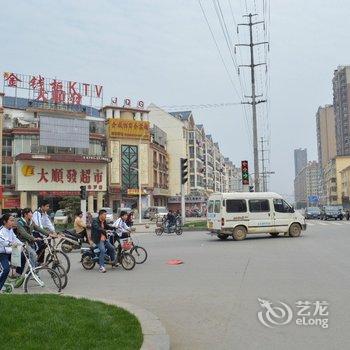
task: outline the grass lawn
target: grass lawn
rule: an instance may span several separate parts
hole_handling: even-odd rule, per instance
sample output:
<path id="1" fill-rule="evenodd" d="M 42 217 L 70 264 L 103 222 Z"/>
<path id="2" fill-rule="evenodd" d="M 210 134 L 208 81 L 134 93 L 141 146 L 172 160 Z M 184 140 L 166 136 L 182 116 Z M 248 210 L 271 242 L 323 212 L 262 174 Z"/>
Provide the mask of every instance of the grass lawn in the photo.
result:
<path id="1" fill-rule="evenodd" d="M 135 316 L 122 309 L 99 302 L 90 301 L 86 299 L 78 299 L 56 295 L 11 295 L 1 294 L 0 299 L 0 311 L 1 349 L 51 349 L 140 349 L 143 341 L 141 327 Z"/>
<path id="2" fill-rule="evenodd" d="M 207 221 L 190 221 L 185 223 L 184 227 L 193 228 L 207 228 Z"/>

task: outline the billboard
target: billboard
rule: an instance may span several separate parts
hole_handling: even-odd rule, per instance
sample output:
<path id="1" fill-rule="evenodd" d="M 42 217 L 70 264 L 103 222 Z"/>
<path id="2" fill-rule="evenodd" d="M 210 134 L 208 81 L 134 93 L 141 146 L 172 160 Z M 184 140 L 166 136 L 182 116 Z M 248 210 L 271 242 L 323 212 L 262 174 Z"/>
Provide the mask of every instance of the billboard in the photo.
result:
<path id="1" fill-rule="evenodd" d="M 60 118 L 56 117 L 40 116 L 40 145 L 47 146 L 77 148 L 89 148 L 89 121 L 85 120 L 69 118 Z"/>
<path id="2" fill-rule="evenodd" d="M 54 162 L 50 162 L 27 160 L 18 160 L 16 163 L 16 191 L 75 191 L 79 191 L 82 185 L 86 186 L 88 191 L 106 191 L 106 173 L 107 165 L 99 163 L 82 163 Z"/>
<path id="3" fill-rule="evenodd" d="M 150 125 L 148 121 L 140 121 L 128 119 L 108 119 L 109 138 L 137 138 L 145 140 L 150 140 Z"/>

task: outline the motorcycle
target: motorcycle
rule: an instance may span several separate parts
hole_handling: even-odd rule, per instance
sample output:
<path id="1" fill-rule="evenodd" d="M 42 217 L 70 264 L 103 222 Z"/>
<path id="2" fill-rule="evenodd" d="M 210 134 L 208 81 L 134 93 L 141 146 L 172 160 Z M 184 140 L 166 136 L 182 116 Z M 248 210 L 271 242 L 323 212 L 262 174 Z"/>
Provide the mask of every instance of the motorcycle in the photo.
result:
<path id="1" fill-rule="evenodd" d="M 170 221 L 165 218 L 163 219 L 161 223 L 156 222 L 156 229 L 155 231 L 156 235 L 160 236 L 161 235 L 165 232 L 169 234 L 174 233 L 177 235 L 181 235 L 183 233 L 182 226 L 182 222 L 181 217 L 177 216 L 173 225 L 170 225 Z"/>
<path id="2" fill-rule="evenodd" d="M 82 248 L 83 243 L 89 244 L 88 240 L 86 235 L 82 236 L 78 234 L 77 234 L 75 230 L 65 230 L 62 232 L 62 236 L 57 245 L 61 245 L 61 250 L 65 253 L 69 253 L 73 250 Z"/>
<path id="3" fill-rule="evenodd" d="M 118 245 L 112 244 L 115 248 L 117 255 L 116 259 L 119 264 L 126 270 L 132 270 L 135 266 L 136 262 L 134 256 L 127 251 L 131 249 L 129 245 L 125 246 L 118 242 Z M 96 245 L 88 248 L 81 248 L 81 261 L 82 265 L 86 270 L 90 270 L 94 268 L 96 264 L 99 260 L 100 250 Z M 106 252 L 105 257 L 105 264 L 109 265 L 113 265 L 110 257 Z M 113 233 L 107 232 L 108 236 L 112 238 L 114 244 L 114 237 Z M 122 246 L 119 249 L 119 244 Z"/>

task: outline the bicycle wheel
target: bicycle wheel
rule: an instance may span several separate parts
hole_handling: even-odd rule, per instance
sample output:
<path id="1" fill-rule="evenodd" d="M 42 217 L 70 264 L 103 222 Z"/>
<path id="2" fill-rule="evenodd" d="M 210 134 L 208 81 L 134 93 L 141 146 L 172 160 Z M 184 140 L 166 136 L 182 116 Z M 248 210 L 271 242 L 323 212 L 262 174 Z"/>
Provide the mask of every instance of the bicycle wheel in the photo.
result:
<path id="1" fill-rule="evenodd" d="M 45 261 L 47 262 L 45 263 L 49 263 L 52 261 L 54 261 L 60 264 L 65 270 L 67 274 L 69 273 L 71 264 L 68 255 L 60 250 L 54 250 L 52 255 L 50 254 L 48 254 Z"/>
<path id="2" fill-rule="evenodd" d="M 130 253 L 124 252 L 123 251 L 121 258 L 121 263 L 122 267 L 126 270 L 131 270 L 135 267 L 136 261 L 135 263 L 135 258 Z"/>
<path id="3" fill-rule="evenodd" d="M 61 292 L 61 285 L 62 287 L 61 279 L 58 273 L 52 269 L 45 266 L 41 266 L 36 268 L 31 272 L 29 272 L 25 279 L 24 284 L 24 291 L 27 293 L 54 293 Z"/>
<path id="4" fill-rule="evenodd" d="M 179 229 L 175 230 L 176 235 L 182 235 L 183 231 L 182 228 L 177 228 Z"/>
<path id="5" fill-rule="evenodd" d="M 148 255 L 146 250 L 142 247 L 138 246 L 134 246 L 130 252 L 133 256 L 135 260 L 136 264 L 140 264 L 144 263 L 147 259 Z"/>
<path id="6" fill-rule="evenodd" d="M 58 273 L 61 279 L 61 289 L 63 289 L 67 286 L 68 280 L 68 276 L 65 270 L 62 265 L 58 264 L 59 263 L 52 262 L 51 266 L 48 266 Z"/>

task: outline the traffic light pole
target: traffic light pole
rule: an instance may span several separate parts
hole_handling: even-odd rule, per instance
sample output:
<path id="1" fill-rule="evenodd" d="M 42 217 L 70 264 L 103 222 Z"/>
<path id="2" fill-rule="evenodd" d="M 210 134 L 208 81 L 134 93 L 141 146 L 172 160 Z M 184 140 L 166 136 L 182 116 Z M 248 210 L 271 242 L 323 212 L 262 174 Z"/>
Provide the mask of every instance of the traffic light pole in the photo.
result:
<path id="1" fill-rule="evenodd" d="M 182 224 L 186 223 L 185 222 L 186 217 L 185 204 L 185 185 L 183 184 L 181 184 L 181 208 Z"/>

